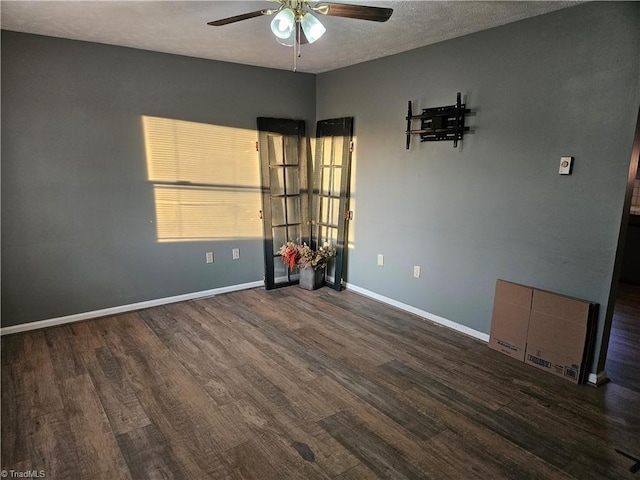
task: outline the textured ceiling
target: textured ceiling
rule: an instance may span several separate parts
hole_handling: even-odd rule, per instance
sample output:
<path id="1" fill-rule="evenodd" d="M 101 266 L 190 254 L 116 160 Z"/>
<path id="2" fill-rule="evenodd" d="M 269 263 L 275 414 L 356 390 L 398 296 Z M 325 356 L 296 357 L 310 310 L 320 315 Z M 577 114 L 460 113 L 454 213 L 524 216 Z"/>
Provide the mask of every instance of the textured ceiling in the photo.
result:
<path id="1" fill-rule="evenodd" d="M 230 16 L 273 7 L 273 2 L 261 1 L 58 1 L 2 0 L 1 5 L 1 25 L 3 29 L 142 49 L 280 69 L 291 69 L 293 64 L 293 49 L 278 45 L 269 29 L 270 17 L 260 17 L 220 27 L 207 26 L 207 22 Z M 389 7 L 395 9 L 391 19 L 385 23 L 320 16 L 328 31 L 317 43 L 302 46 L 302 55 L 298 62 L 298 71 L 319 73 L 412 49 L 574 5 L 576 1 L 488 1 L 419 1 L 352 0 L 338 3 L 347 3 Z"/>

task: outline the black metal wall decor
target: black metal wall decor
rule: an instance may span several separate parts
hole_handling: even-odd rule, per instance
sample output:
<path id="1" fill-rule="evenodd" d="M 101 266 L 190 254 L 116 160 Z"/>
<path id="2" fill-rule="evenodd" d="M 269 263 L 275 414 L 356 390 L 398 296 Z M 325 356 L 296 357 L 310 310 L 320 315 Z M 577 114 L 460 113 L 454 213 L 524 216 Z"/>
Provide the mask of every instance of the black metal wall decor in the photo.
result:
<path id="1" fill-rule="evenodd" d="M 455 105 L 423 109 L 421 115 L 413 115 L 412 110 L 412 101 L 408 102 L 407 124 L 406 137 L 406 149 L 410 149 L 411 135 L 419 135 L 422 142 L 427 141 L 432 141 L 453 140 L 455 149 L 458 144 L 458 140 L 462 140 L 465 131 L 469 131 L 469 127 L 465 127 L 465 114 L 470 113 L 465 104 L 461 102 L 461 93 L 458 91 Z M 421 120 L 420 129 L 416 130 L 411 130 L 412 120 Z"/>

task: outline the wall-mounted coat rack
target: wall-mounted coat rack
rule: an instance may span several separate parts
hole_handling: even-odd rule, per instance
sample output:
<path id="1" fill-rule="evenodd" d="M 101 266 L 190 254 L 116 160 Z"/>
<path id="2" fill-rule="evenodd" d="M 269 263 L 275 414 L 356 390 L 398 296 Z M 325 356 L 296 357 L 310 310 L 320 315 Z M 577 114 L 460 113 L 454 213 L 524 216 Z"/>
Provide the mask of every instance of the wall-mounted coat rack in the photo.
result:
<path id="1" fill-rule="evenodd" d="M 410 149 L 411 135 L 419 135 L 422 142 L 427 141 L 432 141 L 453 140 L 455 149 L 458 144 L 458 140 L 462 140 L 465 131 L 469 131 L 469 127 L 465 127 L 465 114 L 471 112 L 461 101 L 461 93 L 458 91 L 456 104 L 454 105 L 424 109 L 420 115 L 413 115 L 412 110 L 412 101 L 408 102 L 407 124 L 406 137 L 406 148 Z M 411 130 L 411 125 L 413 120 L 421 120 L 420 130 Z"/>

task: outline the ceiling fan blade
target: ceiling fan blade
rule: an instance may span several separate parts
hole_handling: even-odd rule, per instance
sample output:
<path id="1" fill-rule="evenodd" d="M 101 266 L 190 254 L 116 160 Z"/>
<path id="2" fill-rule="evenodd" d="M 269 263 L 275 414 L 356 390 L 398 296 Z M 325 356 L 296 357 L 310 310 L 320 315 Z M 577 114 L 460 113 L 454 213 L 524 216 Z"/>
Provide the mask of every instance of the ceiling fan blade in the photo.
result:
<path id="1" fill-rule="evenodd" d="M 316 7 L 321 7 L 322 10 L 316 10 L 327 15 L 332 16 L 352 18 L 380 22 L 386 22 L 391 16 L 394 9 L 359 5 L 335 3 L 327 2 L 323 2 Z M 322 11 L 326 9 L 326 13 Z"/>
<path id="2" fill-rule="evenodd" d="M 216 26 L 221 26 L 252 18 L 258 17 L 263 15 L 267 15 L 273 13 L 272 11 L 268 10 L 261 10 L 234 16 L 225 18 L 219 20 L 208 22 L 207 25 Z"/>

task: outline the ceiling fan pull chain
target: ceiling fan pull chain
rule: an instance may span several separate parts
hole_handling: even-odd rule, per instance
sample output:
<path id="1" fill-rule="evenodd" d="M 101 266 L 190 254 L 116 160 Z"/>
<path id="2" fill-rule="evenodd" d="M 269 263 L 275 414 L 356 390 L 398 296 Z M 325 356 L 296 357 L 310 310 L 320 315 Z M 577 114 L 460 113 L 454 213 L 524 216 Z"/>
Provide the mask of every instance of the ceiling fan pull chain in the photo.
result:
<path id="1" fill-rule="evenodd" d="M 298 33 L 297 37 L 298 41 L 298 57 L 301 57 L 301 34 L 302 36 L 301 24 L 299 21 L 297 24 Z"/>
<path id="2" fill-rule="evenodd" d="M 300 57 L 300 25 L 299 21 L 296 21 L 295 28 L 296 29 L 294 33 L 295 38 L 294 39 L 294 44 L 293 48 L 294 52 L 294 72 L 298 71 L 297 70 L 297 58 Z"/>
<path id="3" fill-rule="evenodd" d="M 294 38 L 293 50 L 293 72 L 296 72 L 297 68 L 297 62 L 296 43 L 296 38 Z M 294 33 L 294 37 L 295 37 L 295 31 Z"/>

